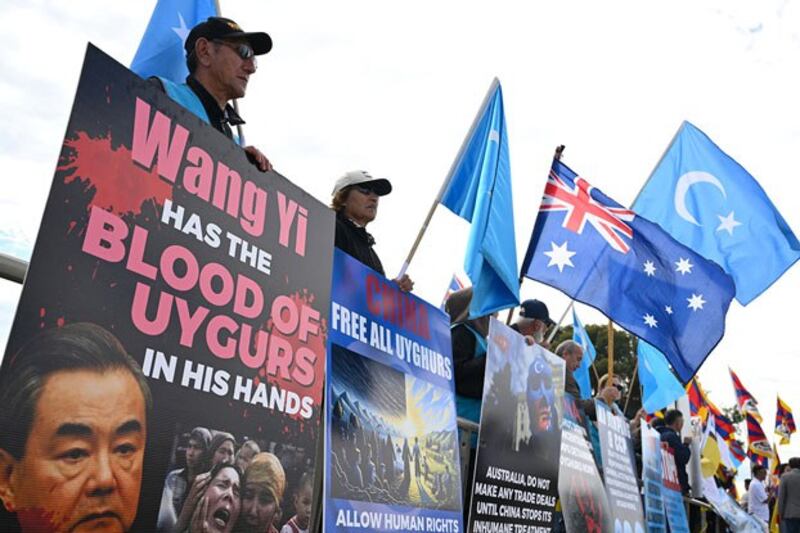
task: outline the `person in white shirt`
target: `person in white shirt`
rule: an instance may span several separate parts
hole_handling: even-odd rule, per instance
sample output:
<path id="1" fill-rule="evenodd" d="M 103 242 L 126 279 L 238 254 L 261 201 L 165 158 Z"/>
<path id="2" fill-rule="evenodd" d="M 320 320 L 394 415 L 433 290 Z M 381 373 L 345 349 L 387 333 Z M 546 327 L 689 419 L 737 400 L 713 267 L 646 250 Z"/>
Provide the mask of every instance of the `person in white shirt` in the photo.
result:
<path id="1" fill-rule="evenodd" d="M 760 465 L 755 465 L 752 470 L 753 478 L 750 484 L 748 495 L 748 512 L 766 524 L 770 518 L 768 502 L 770 498 L 770 494 L 764 483 L 767 474 L 766 468 Z"/>

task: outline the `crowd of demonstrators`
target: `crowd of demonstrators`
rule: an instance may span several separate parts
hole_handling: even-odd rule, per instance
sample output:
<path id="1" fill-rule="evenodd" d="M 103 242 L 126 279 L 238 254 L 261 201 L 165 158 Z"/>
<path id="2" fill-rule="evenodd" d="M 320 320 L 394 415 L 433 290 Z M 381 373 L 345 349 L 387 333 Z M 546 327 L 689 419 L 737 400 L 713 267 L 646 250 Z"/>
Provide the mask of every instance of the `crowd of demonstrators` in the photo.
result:
<path id="1" fill-rule="evenodd" d="M 214 532 L 223 533 L 278 533 L 280 527 L 291 522 L 289 531 L 306 531 L 309 523 L 313 472 L 309 467 L 310 459 L 297 459 L 288 448 L 247 438 L 240 447 L 232 433 L 196 427 L 181 439 L 184 444 L 177 447 L 174 462 L 178 467 L 170 471 L 165 481 L 158 517 L 157 530 L 163 532 L 186 533 Z M 284 520 L 282 510 L 284 506 L 296 511 L 291 520 Z M 285 491 L 290 484 L 293 488 L 292 499 Z M 303 472 L 294 473 L 296 466 L 306 468 Z M 275 453 L 263 452 L 263 448 L 274 449 Z"/>
<path id="2" fill-rule="evenodd" d="M 332 195 L 331 207 L 336 213 L 335 246 L 374 270 L 385 276 L 384 266 L 374 249 L 375 238 L 366 230 L 366 226 L 376 219 L 380 197 L 387 195 L 392 191 L 392 184 L 384 178 L 374 178 L 368 172 L 361 170 L 347 171 L 336 181 Z M 394 280 L 402 291 L 410 292 L 415 284 L 406 274 Z"/>

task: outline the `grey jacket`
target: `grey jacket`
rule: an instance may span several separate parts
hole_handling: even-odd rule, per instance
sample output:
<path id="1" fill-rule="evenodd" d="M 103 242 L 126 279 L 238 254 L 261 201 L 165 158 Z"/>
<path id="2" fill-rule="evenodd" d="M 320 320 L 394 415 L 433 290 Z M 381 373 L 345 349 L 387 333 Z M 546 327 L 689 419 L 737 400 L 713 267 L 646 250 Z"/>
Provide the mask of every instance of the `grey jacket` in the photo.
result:
<path id="1" fill-rule="evenodd" d="M 778 503 L 779 515 L 781 519 L 800 519 L 800 470 L 792 470 L 781 476 L 778 495 Z"/>

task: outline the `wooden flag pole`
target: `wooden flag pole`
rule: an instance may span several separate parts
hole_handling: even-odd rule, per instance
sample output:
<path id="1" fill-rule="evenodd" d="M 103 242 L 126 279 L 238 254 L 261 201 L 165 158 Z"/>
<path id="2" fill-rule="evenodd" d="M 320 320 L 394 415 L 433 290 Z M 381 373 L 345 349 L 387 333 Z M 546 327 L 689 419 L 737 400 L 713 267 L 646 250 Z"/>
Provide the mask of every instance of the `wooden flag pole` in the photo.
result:
<path id="1" fill-rule="evenodd" d="M 631 378 L 631 382 L 627 396 L 625 402 L 623 409 L 623 413 L 627 412 L 627 408 L 629 404 L 632 394 L 638 373 L 638 366 L 639 362 L 638 357 L 633 370 L 633 374 Z"/>
<path id="2" fill-rule="evenodd" d="M 463 155 L 466 150 L 469 140 L 472 136 L 492 95 L 499 84 L 499 80 L 495 77 L 492 82 L 467 134 L 464 139 L 458 153 L 453 162 L 432 205 L 404 262 L 397 277 L 402 278 L 406 273 L 408 268 L 427 229 L 436 208 L 439 204 L 452 178 L 454 172 Z"/>
<path id="3" fill-rule="evenodd" d="M 608 325 L 608 337 L 607 350 L 608 362 L 607 379 L 606 386 L 610 385 L 613 379 L 614 373 L 614 337 L 613 322 L 609 318 Z"/>

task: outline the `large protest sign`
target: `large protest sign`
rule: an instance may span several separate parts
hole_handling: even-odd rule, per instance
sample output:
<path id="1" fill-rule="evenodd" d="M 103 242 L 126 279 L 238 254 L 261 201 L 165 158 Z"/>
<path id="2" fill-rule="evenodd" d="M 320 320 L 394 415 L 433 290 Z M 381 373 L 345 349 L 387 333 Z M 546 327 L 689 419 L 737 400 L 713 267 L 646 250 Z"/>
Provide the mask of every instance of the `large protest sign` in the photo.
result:
<path id="1" fill-rule="evenodd" d="M 585 415 L 578 407 L 570 394 L 565 392 L 561 442 L 561 452 L 558 485 L 558 490 L 566 532 L 613 533 L 613 520 L 609 508 L 606 493 L 596 465 L 585 426 Z"/>
<path id="2" fill-rule="evenodd" d="M 647 526 L 647 531 L 651 533 L 666 532 L 666 519 L 664 507 L 661 447 L 660 434 L 642 421 L 641 429 L 642 459 L 642 478 L 644 493 L 645 515 Z"/>
<path id="3" fill-rule="evenodd" d="M 460 473 L 449 321 L 443 312 L 414 296 L 401 291 L 396 285 L 343 252 L 335 250 L 330 329 L 329 374 L 327 389 L 326 476 L 325 531 L 413 531 L 451 533 L 463 531 Z"/>
<path id="4" fill-rule="evenodd" d="M 631 440 L 629 422 L 622 414 L 614 411 L 603 401 L 595 400 L 605 485 L 614 522 L 615 531 L 630 531 L 637 533 L 644 531 L 644 522 Z"/>
<path id="5" fill-rule="evenodd" d="M 521 533 L 550 530 L 554 523 L 557 497 L 561 432 L 560 425 L 564 384 L 564 360 L 537 345 L 528 346 L 520 334 L 492 318 L 490 325 L 478 447 L 468 532 L 504 531 Z"/>
<path id="6" fill-rule="evenodd" d="M 280 503 L 287 512 L 313 457 L 319 432 L 329 306 L 334 220 L 331 211 L 280 175 L 258 172 L 239 147 L 167 97 L 155 83 L 140 79 L 90 44 L 87 53 L 68 127 L 0 374 L 0 442 L 1 531 L 131 530 L 136 531 L 267 530 Z M 272 512 L 256 523 L 242 511 L 265 493 L 275 502 Z M 186 500 L 193 478 L 213 467 L 212 476 L 192 501 Z M 191 522 L 174 525 L 182 510 Z M 236 461 L 237 468 L 218 466 Z M 252 441 L 238 454 L 242 442 Z"/>
<path id="7" fill-rule="evenodd" d="M 668 521 L 670 532 L 675 533 L 689 533 L 688 522 L 684 505 L 674 454 L 667 443 L 662 442 L 661 445 L 663 490 L 662 494 L 664 506 Z"/>

